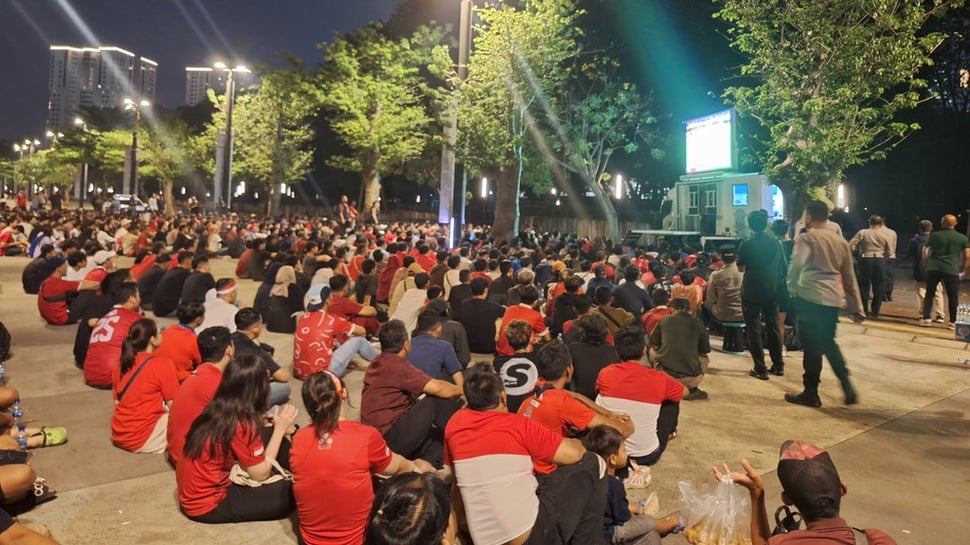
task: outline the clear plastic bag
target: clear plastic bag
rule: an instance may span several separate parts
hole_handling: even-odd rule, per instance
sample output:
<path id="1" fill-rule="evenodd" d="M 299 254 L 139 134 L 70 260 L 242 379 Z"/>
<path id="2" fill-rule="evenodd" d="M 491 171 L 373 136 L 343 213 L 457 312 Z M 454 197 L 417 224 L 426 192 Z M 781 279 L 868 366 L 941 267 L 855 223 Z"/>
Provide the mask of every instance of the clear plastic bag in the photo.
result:
<path id="1" fill-rule="evenodd" d="M 696 488 L 689 482 L 680 482 L 679 486 L 686 516 L 685 538 L 693 545 L 751 545 L 750 529 L 751 507 L 748 495 L 729 478 L 720 480 L 713 490 L 706 484 Z"/>

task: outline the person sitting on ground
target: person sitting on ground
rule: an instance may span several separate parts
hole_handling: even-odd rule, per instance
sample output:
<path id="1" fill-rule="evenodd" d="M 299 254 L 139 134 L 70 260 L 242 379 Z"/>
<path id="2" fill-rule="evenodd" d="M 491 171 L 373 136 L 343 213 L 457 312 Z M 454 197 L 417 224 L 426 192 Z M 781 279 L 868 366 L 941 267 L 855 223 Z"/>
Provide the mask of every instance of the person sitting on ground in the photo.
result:
<path id="1" fill-rule="evenodd" d="M 596 383 L 597 394 L 596 403 L 612 411 L 629 415 L 635 426 L 634 432 L 625 441 L 626 449 L 632 459 L 641 465 L 650 466 L 658 461 L 666 448 L 668 441 L 676 433 L 679 411 L 679 403 L 685 393 L 685 387 L 664 373 L 647 367 L 642 361 L 646 353 L 646 341 L 642 329 L 637 326 L 627 326 L 617 333 L 615 344 L 619 356 L 623 361 L 606 367 L 600 373 Z"/>
<path id="2" fill-rule="evenodd" d="M 176 313 L 178 324 L 166 328 L 161 336 L 161 344 L 155 352 L 156 356 L 168 359 L 173 363 L 179 383 L 188 378 L 202 361 L 197 342 L 196 328 L 200 326 L 204 320 L 205 306 L 197 301 L 182 302 L 178 307 Z"/>
<path id="3" fill-rule="evenodd" d="M 656 326 L 662 318 L 671 314 L 673 310 L 668 306 L 669 298 L 669 294 L 665 289 L 658 287 L 653 290 L 651 297 L 655 304 L 654 308 L 644 314 L 642 321 L 643 329 L 649 338 Z"/>
<path id="4" fill-rule="evenodd" d="M 680 382 L 689 389 L 689 394 L 683 398 L 689 401 L 708 399 L 708 394 L 699 388 L 709 365 L 710 342 L 708 334 L 702 321 L 692 315 L 691 302 L 684 298 L 674 298 L 670 305 L 672 314 L 660 320 L 650 336 L 650 343 L 657 348 L 656 361 L 656 368 L 666 373 Z"/>
<path id="5" fill-rule="evenodd" d="M 230 332 L 227 328 L 220 326 L 200 330 L 197 340 L 203 363 L 199 366 L 195 373 L 183 382 L 170 406 L 167 431 L 167 451 L 170 462 L 174 468 L 182 456 L 185 444 L 185 439 L 193 422 L 213 398 L 225 371 L 232 361 L 235 353 Z"/>
<path id="6" fill-rule="evenodd" d="M 277 274 L 280 268 L 284 265 L 279 262 L 274 262 L 269 265 L 265 271 L 261 282 L 253 299 L 253 307 L 265 321 L 268 315 L 268 309 L 270 293 L 274 285 Z"/>
<path id="7" fill-rule="evenodd" d="M 720 253 L 724 266 L 718 270 L 713 272 L 710 279 L 706 296 L 707 300 L 701 308 L 701 314 L 706 317 L 706 322 L 708 329 L 719 329 L 724 322 L 744 323 L 744 319 L 741 295 L 741 288 L 743 275 L 738 269 L 736 262 L 737 257 L 735 247 L 731 245 L 721 246 Z"/>
<path id="8" fill-rule="evenodd" d="M 506 307 L 513 307 L 521 303 L 521 295 L 522 291 L 525 287 L 532 286 L 535 276 L 533 271 L 527 268 L 522 268 L 516 275 L 516 285 L 508 289 L 506 293 Z"/>
<path id="9" fill-rule="evenodd" d="M 235 318 L 237 331 L 232 334 L 232 338 L 237 356 L 252 355 L 258 358 L 268 372 L 267 377 L 269 385 L 269 391 L 268 406 L 277 405 L 289 398 L 291 392 L 290 381 L 290 373 L 279 365 L 272 357 L 274 347 L 261 343 L 257 344 L 258 337 L 262 334 L 264 327 L 262 319 L 254 309 L 248 307 L 239 310 Z"/>
<path id="10" fill-rule="evenodd" d="M 127 282 L 118 287 L 113 296 L 114 307 L 98 321 L 92 330 L 83 366 L 85 383 L 90 386 L 101 389 L 110 389 L 113 383 L 113 371 L 118 365 L 121 356 L 123 342 L 127 338 L 131 325 L 144 316 L 139 312 L 140 302 L 137 285 L 133 282 Z"/>
<path id="11" fill-rule="evenodd" d="M 415 367 L 423 371 L 432 378 L 450 378 L 460 387 L 462 383 L 462 372 L 464 368 L 458 360 L 455 350 L 449 343 L 440 339 L 442 327 L 442 319 L 436 310 L 426 309 L 418 315 L 416 328 L 411 338 L 411 349 L 406 358 Z"/>
<path id="12" fill-rule="evenodd" d="M 354 288 L 357 303 L 366 307 L 368 306 L 376 309 L 377 302 L 376 297 L 378 278 L 375 273 L 376 263 L 373 259 L 365 259 L 361 265 L 361 274 L 357 277 Z"/>
<path id="13" fill-rule="evenodd" d="M 185 281 L 192 274 L 191 268 L 194 257 L 192 252 L 183 251 L 178 255 L 177 266 L 165 272 L 154 290 L 152 304 L 152 311 L 156 317 L 165 317 L 174 316 L 179 303 Z"/>
<path id="14" fill-rule="evenodd" d="M 122 284 L 134 281 L 128 269 L 123 268 L 108 274 L 101 283 L 100 288 L 83 308 L 79 318 L 73 346 L 73 351 L 76 367 L 81 369 L 85 360 L 91 336 L 92 329 L 96 326 L 99 319 L 105 315 L 113 308 L 114 302 L 113 298 L 116 291 Z"/>
<path id="15" fill-rule="evenodd" d="M 53 271 L 48 265 L 48 261 L 57 255 L 57 250 L 55 246 L 48 244 L 41 247 L 40 255 L 29 262 L 22 272 L 22 285 L 25 293 L 34 295 L 38 294 L 42 283 Z"/>
<path id="16" fill-rule="evenodd" d="M 275 520 L 287 517 L 293 508 L 292 482 L 284 478 L 270 483 L 263 482 L 274 475 L 274 467 L 277 463 L 285 469 L 288 465 L 288 443 L 283 437 L 291 432 L 298 410 L 293 406 L 274 407 L 271 414 L 272 431 L 268 441 L 261 437 L 270 394 L 268 383 L 264 378 L 268 371 L 259 358 L 241 357 L 225 370 L 223 378 L 212 400 L 192 424 L 187 436 L 183 454 L 175 468 L 179 506 L 185 515 L 196 522 L 217 523 Z M 236 463 L 249 479 L 264 484 L 255 487 L 233 483 L 230 479 L 230 470 Z"/>
<path id="17" fill-rule="evenodd" d="M 532 325 L 534 343 L 548 341 L 551 337 L 542 315 L 536 308 L 539 296 L 539 290 L 534 286 L 526 286 L 520 292 L 520 303 L 514 307 L 510 307 L 505 311 L 500 328 L 500 333 L 496 345 L 496 353 L 500 355 L 511 355 L 515 352 L 504 335 L 504 328 L 513 320 L 524 320 Z"/>
<path id="18" fill-rule="evenodd" d="M 459 281 L 451 289 L 446 297 L 447 300 L 452 309 L 456 309 L 456 318 L 460 320 L 462 315 L 462 311 L 457 309 L 463 309 L 463 302 L 471 299 L 474 295 L 471 285 L 472 280 L 470 271 L 462 270 L 458 272 Z M 489 281 L 483 278 L 486 283 L 486 287 L 488 287 Z"/>
<path id="19" fill-rule="evenodd" d="M 422 272 L 413 277 L 414 286 L 406 291 L 396 308 L 390 312 L 390 319 L 395 320 L 399 320 L 404 323 L 407 331 L 412 332 L 417 324 L 417 317 L 424 307 L 427 300 L 427 289 L 430 278 L 427 274 Z"/>
<path id="20" fill-rule="evenodd" d="M 377 311 L 375 307 L 362 305 L 349 297 L 349 277 L 338 274 L 331 277 L 329 283 L 331 290 L 331 299 L 329 312 L 337 315 L 352 323 L 363 327 L 368 335 L 376 335 L 381 323 L 376 319 Z"/>
<path id="21" fill-rule="evenodd" d="M 231 333 L 236 331 L 235 316 L 238 311 L 237 303 L 238 299 L 238 284 L 232 278 L 221 278 L 216 283 L 215 289 L 207 291 L 204 307 L 204 318 L 202 323 L 195 329 L 200 332 L 208 328 L 219 326 L 226 327 Z"/>
<path id="22" fill-rule="evenodd" d="M 626 310 L 634 316 L 634 320 L 638 322 L 642 319 L 642 315 L 653 307 L 653 303 L 649 294 L 638 284 L 640 273 L 639 268 L 635 265 L 628 265 L 624 270 L 624 282 L 617 287 L 613 293 L 615 306 Z"/>
<path id="23" fill-rule="evenodd" d="M 70 281 L 64 280 L 68 266 L 64 257 L 56 256 L 48 260 L 46 265 L 52 272 L 41 284 L 38 294 L 38 309 L 41 316 L 49 325 L 66 325 L 76 323 L 80 318 L 81 310 L 71 306 L 78 294 L 79 290 L 87 290 L 92 292 L 100 287 L 100 283 L 88 280 L 76 281 Z"/>
<path id="24" fill-rule="evenodd" d="M 375 427 L 381 432 L 391 449 L 408 458 L 423 458 L 439 468 L 442 463 L 443 430 L 450 417 L 460 406 L 461 388 L 449 382 L 432 378 L 409 363 L 405 358 L 409 353 L 411 345 L 404 324 L 396 319 L 382 325 L 378 335 L 382 353 L 369 364 L 364 377 L 360 415 L 361 423 Z M 427 394 L 421 400 L 417 398 L 422 394 Z"/>
<path id="25" fill-rule="evenodd" d="M 582 395 L 567 391 L 566 387 L 573 378 L 573 365 L 568 348 L 560 341 L 553 341 L 541 347 L 536 354 L 536 362 L 539 372 L 539 378 L 531 394 L 521 405 L 517 413 L 538 423 L 550 431 L 569 437 L 582 432 L 593 426 L 605 425 L 615 428 L 625 437 L 629 437 L 634 431 L 634 426 L 629 416 L 622 416 L 597 405 L 591 400 Z M 555 466 L 537 460 L 535 469 L 538 474 L 546 475 L 555 470 Z"/>
<path id="26" fill-rule="evenodd" d="M 598 314 L 604 317 L 610 334 L 615 336 L 618 330 L 621 328 L 634 323 L 634 316 L 627 310 L 620 308 L 616 308 L 612 306 L 613 298 L 613 294 L 609 287 L 605 286 L 599 286 L 593 292 Z"/>
<path id="27" fill-rule="evenodd" d="M 546 307 L 552 310 L 551 316 L 547 316 L 547 320 L 550 324 L 550 335 L 557 336 L 565 332 L 563 328 L 565 322 L 577 319 L 579 315 L 576 309 L 576 305 L 581 295 L 581 289 L 584 282 L 581 278 L 575 275 L 570 274 L 558 285 L 563 286 L 563 291 L 550 300 Z"/>
<path id="28" fill-rule="evenodd" d="M 154 299 L 155 290 L 168 269 L 171 261 L 171 256 L 167 253 L 161 253 L 155 260 L 154 265 L 143 273 L 141 278 L 137 280 L 143 310 L 152 310 L 152 303 Z"/>
<path id="29" fill-rule="evenodd" d="M 181 294 L 181 303 L 192 302 L 204 303 L 206 294 L 210 289 L 214 289 L 216 283 L 211 271 L 208 257 L 203 254 L 197 254 L 192 261 L 192 266 L 193 272 L 185 279 Z"/>
<path id="30" fill-rule="evenodd" d="M 678 275 L 682 283 L 673 285 L 670 296 L 672 300 L 678 298 L 683 298 L 687 299 L 690 305 L 690 311 L 691 315 L 696 315 L 704 300 L 704 289 L 694 280 L 697 278 L 693 271 L 684 268 Z"/>
<path id="31" fill-rule="evenodd" d="M 627 467 L 629 460 L 623 437 L 616 429 L 608 426 L 596 426 L 590 428 L 588 432 L 582 439 L 583 444 L 588 451 L 596 453 L 606 461 L 609 475 L 606 508 L 604 519 L 604 535 L 609 542 L 615 545 L 662 545 L 661 537 L 671 533 L 678 533 L 684 530 L 685 521 L 683 516 L 673 516 L 657 519 L 653 516 L 659 508 L 655 492 L 638 504 L 634 504 L 629 501 L 624 485 L 616 476 L 617 471 Z"/>
<path id="32" fill-rule="evenodd" d="M 376 429 L 347 419 L 346 412 L 350 393 L 339 377 L 328 371 L 317 371 L 307 378 L 302 387 L 303 401 L 312 423 L 294 435 L 290 451 L 290 466 L 294 476 L 293 492 L 296 502 L 301 541 L 307 545 L 320 545 L 338 543 L 360 543 L 363 538 L 369 512 L 374 499 L 372 483 L 375 475 L 387 477 L 410 472 L 434 472 L 434 467 L 424 460 L 409 460 L 391 450 Z M 335 503 L 332 498 L 341 498 Z"/>
<path id="33" fill-rule="evenodd" d="M 277 271 L 276 280 L 269 294 L 267 310 L 264 320 L 268 331 L 279 333 L 294 333 L 296 320 L 295 315 L 303 311 L 304 294 L 297 284 L 296 277 L 296 271 L 292 265 L 284 265 Z"/>
<path id="34" fill-rule="evenodd" d="M 442 319 L 442 330 L 439 338 L 444 341 L 452 345 L 456 353 L 457 358 L 463 369 L 467 366 L 471 359 L 471 355 L 466 331 L 462 324 L 450 318 L 451 308 L 443 298 L 439 297 L 429 301 L 427 308 L 436 311 Z"/>
<path id="35" fill-rule="evenodd" d="M 398 475 L 387 480 L 378 491 L 369 515 L 364 545 L 456 545 L 458 525 L 451 503 L 452 499 L 445 481 L 432 474 L 411 472 Z"/>
<path id="36" fill-rule="evenodd" d="M 341 377 L 356 354 L 368 362 L 377 357 L 378 352 L 367 340 L 364 336 L 366 332 L 363 327 L 353 324 L 331 311 L 332 297 L 330 287 L 318 283 L 308 290 L 309 302 L 306 312 L 302 314 L 298 320 L 294 338 L 293 351 L 294 373 L 298 379 L 304 380 L 315 372 L 327 370 Z"/>
<path id="37" fill-rule="evenodd" d="M 841 500 L 848 490 L 828 452 L 807 442 L 796 440 L 782 443 L 777 468 L 777 475 L 782 487 L 781 500 L 786 505 L 794 505 L 807 525 L 805 530 L 793 530 L 777 536 L 771 536 L 765 500 L 764 485 L 760 476 L 746 459 L 740 462 L 745 473 L 733 472 L 724 464 L 724 475 L 717 467 L 713 468 L 714 474 L 718 480 L 728 476 L 737 484 L 749 490 L 751 497 L 751 545 L 781 545 L 801 543 L 836 544 L 848 543 L 880 545 L 896 545 L 895 541 L 884 532 L 875 529 L 855 530 L 840 516 Z"/>
<path id="38" fill-rule="evenodd" d="M 389 314 L 393 314 L 404 294 L 410 289 L 414 287 L 414 276 L 424 273 L 420 265 L 416 264 L 412 256 L 408 256 L 403 259 L 404 265 L 396 271 L 391 283 L 389 294 Z"/>
<path id="39" fill-rule="evenodd" d="M 87 272 L 88 259 L 86 254 L 82 251 L 76 251 L 66 256 L 68 267 L 67 273 L 64 278 L 67 280 L 83 280 Z"/>
<path id="40" fill-rule="evenodd" d="M 18 522 L 4 510 L 0 509 L 0 545 L 59 545 L 50 536 L 49 531 L 42 524 L 40 528 L 28 523 L 22 524 Z"/>
<path id="41" fill-rule="evenodd" d="M 448 257 L 446 262 L 448 269 L 443 276 L 442 285 L 444 289 L 444 296 L 446 300 L 450 298 L 450 293 L 452 288 L 462 283 L 459 276 L 461 270 L 461 257 L 457 255 L 452 255 Z"/>
<path id="42" fill-rule="evenodd" d="M 168 409 L 179 388 L 179 379 L 172 361 L 166 357 L 154 353 L 162 341 L 155 322 L 150 319 L 140 319 L 132 325 L 123 343 L 120 364 L 114 371 L 113 391 L 115 404 L 111 422 L 111 437 L 114 445 L 129 452 L 157 454 L 165 452 L 167 445 Z"/>
<path id="43" fill-rule="evenodd" d="M 453 470 L 456 484 L 462 498 L 467 525 L 473 542 L 485 544 L 562 543 L 588 544 L 603 543 L 603 514 L 607 491 L 605 462 L 596 454 L 587 453 L 579 441 L 550 431 L 537 422 L 508 412 L 506 395 L 500 378 L 487 363 L 474 364 L 465 372 L 464 395 L 468 405 L 452 417 L 445 431 L 446 450 L 445 464 Z M 557 465 L 558 469 L 538 482 L 533 472 L 535 461 Z"/>
<path id="44" fill-rule="evenodd" d="M 611 295 L 617 286 L 612 281 L 613 275 L 608 275 L 607 272 L 606 266 L 601 264 L 602 265 L 596 265 L 592 268 L 593 274 L 593 278 L 588 282 L 586 292 L 594 294 L 595 299 L 596 290 L 600 287 L 607 287 Z"/>
<path id="45" fill-rule="evenodd" d="M 92 259 L 94 266 L 85 276 L 85 280 L 92 280 L 98 282 L 102 281 L 107 274 L 117 269 L 113 259 L 118 256 L 114 251 L 106 250 L 100 250 L 94 254 Z"/>
<path id="46" fill-rule="evenodd" d="M 594 313 L 581 318 L 577 329 L 583 333 L 581 340 L 568 343 L 569 350 L 574 368 L 572 383 L 572 389 L 578 393 L 591 399 L 596 397 L 596 382 L 601 370 L 607 366 L 621 361 L 615 347 L 607 341 L 609 333 L 605 319 L 600 315 Z"/>
<path id="47" fill-rule="evenodd" d="M 530 397 L 539 378 L 539 372 L 535 360 L 532 325 L 524 320 L 511 320 L 505 329 L 505 335 L 510 345 L 516 352 L 511 355 L 496 355 L 492 363 L 494 369 L 502 381 L 507 398 L 507 404 L 510 412 L 517 413 L 523 402 Z"/>
<path id="48" fill-rule="evenodd" d="M 488 292 L 488 282 L 480 280 L 471 283 L 472 298 L 463 303 L 460 321 L 468 336 L 469 351 L 479 354 L 494 354 L 496 350 L 496 323 L 503 318 L 505 311 L 504 307 L 487 300 Z"/>
<path id="49" fill-rule="evenodd" d="M 20 393 L 15 387 L 8 385 L 0 386 L 0 437 L 11 437 L 16 439 L 19 434 L 17 421 L 10 413 L 11 407 L 21 399 Z M 66 443 L 69 434 L 65 427 L 53 426 L 25 427 L 24 431 L 27 435 L 27 448 L 31 449 L 45 447 L 56 446 Z M 2 485 L 2 478 L 0 478 L 0 485 Z M 0 450 L 5 450 L 1 446 Z"/>

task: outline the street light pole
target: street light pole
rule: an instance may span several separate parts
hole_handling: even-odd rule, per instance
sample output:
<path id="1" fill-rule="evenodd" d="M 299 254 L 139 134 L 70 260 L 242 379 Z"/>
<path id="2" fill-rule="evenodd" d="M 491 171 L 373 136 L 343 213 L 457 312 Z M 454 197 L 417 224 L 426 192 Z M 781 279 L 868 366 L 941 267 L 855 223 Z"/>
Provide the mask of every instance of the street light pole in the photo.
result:
<path id="1" fill-rule="evenodd" d="M 75 192 L 75 198 L 78 202 L 78 208 L 83 209 L 86 196 L 87 196 L 88 174 L 87 150 L 85 145 L 85 161 L 82 166 L 79 187 Z M 88 133 L 88 127 L 86 123 L 82 118 L 78 117 L 74 121 L 75 126 L 80 126 L 82 131 L 86 134 Z M 87 144 L 87 138 L 85 138 L 85 144 Z"/>
<path id="2" fill-rule="evenodd" d="M 455 187 L 455 146 L 457 139 L 457 99 L 452 99 L 450 115 L 450 123 L 445 129 L 445 142 L 442 152 L 439 209 L 439 223 L 450 224 L 454 218 L 453 210 Z M 460 11 L 459 44 L 457 72 L 459 79 L 463 81 L 467 78 L 468 64 L 471 45 L 471 28 L 472 6 L 471 0 L 461 0 Z M 467 192 L 467 168 L 463 167 L 462 183 L 459 203 L 459 230 L 463 228 L 465 221 L 465 196 Z"/>
<path id="3" fill-rule="evenodd" d="M 137 196 L 140 194 L 138 183 L 137 137 L 137 132 L 140 119 L 141 108 L 150 106 L 149 102 L 145 100 L 136 103 L 131 99 L 126 98 L 124 101 L 126 111 L 133 111 L 135 115 L 135 119 L 132 131 L 132 138 L 131 147 L 127 153 L 126 162 L 125 179 L 123 183 L 123 192 Z"/>
<path id="4" fill-rule="evenodd" d="M 232 187 L 233 131 L 232 122 L 236 83 L 233 78 L 234 72 L 251 73 L 251 70 L 244 66 L 240 65 L 230 69 L 222 62 L 214 64 L 214 69 L 223 70 L 227 74 L 226 89 L 226 122 L 220 161 L 216 163 L 221 167 L 216 176 L 213 193 L 213 211 L 218 213 L 220 200 L 224 189 L 225 193 L 225 202 L 227 210 L 231 207 Z"/>

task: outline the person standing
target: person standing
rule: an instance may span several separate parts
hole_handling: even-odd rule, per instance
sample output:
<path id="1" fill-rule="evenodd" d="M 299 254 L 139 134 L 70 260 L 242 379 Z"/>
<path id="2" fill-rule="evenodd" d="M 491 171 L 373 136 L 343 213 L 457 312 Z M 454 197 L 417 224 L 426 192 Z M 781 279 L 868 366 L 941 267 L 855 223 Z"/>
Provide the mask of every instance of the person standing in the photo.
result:
<path id="1" fill-rule="evenodd" d="M 921 326 L 929 326 L 932 303 L 938 287 L 941 282 L 946 292 L 949 317 L 948 327 L 954 330 L 959 299 L 959 283 L 970 266 L 970 241 L 962 234 L 955 231 L 957 220 L 953 214 L 946 214 L 941 221 L 941 230 L 930 234 L 923 252 L 923 259 L 926 265 L 926 295 L 923 302 Z"/>
<path id="2" fill-rule="evenodd" d="M 766 366 L 762 333 L 762 320 L 767 328 L 767 346 L 772 364 L 770 372 L 778 376 L 784 375 L 781 332 L 778 327 L 778 302 L 785 297 L 785 283 L 784 279 L 785 261 L 782 246 L 775 237 L 767 233 L 768 215 L 765 210 L 755 210 L 748 215 L 747 223 L 754 236 L 740 245 L 737 256 L 738 270 L 743 273 L 741 292 L 742 310 L 745 325 L 747 345 L 755 366 L 748 374 L 761 380 L 767 380 L 769 371 Z"/>
<path id="3" fill-rule="evenodd" d="M 885 218 L 883 218 L 883 230 L 889 240 L 889 254 L 886 259 L 885 263 L 886 267 L 885 286 L 883 297 L 883 301 L 893 301 L 893 297 L 895 274 L 896 267 L 898 236 L 897 232 L 885 224 Z"/>
<path id="4" fill-rule="evenodd" d="M 823 355 L 828 359 L 843 389 L 846 405 L 857 404 L 857 394 L 850 382 L 845 360 L 835 339 L 838 312 L 844 296 L 849 311 L 857 322 L 864 318 L 864 311 L 854 273 L 851 250 L 843 237 L 826 227 L 828 211 L 827 205 L 820 201 L 810 201 L 806 207 L 804 215 L 807 231 L 796 238 L 787 279 L 788 290 L 798 314 L 798 326 L 803 347 L 804 390 L 799 394 L 785 393 L 786 402 L 820 408 L 821 404 L 818 392 Z"/>
<path id="5" fill-rule="evenodd" d="M 849 243 L 850 250 L 854 252 L 858 249 L 860 254 L 859 275 L 858 279 L 863 309 L 871 318 L 878 318 L 885 291 L 886 267 L 886 261 L 893 253 L 890 248 L 890 238 L 883 226 L 883 218 L 877 214 L 869 217 L 869 228 L 858 231 Z M 870 290 L 871 288 L 871 308 L 869 304 Z"/>
<path id="6" fill-rule="evenodd" d="M 923 251 L 933 230 L 933 223 L 928 220 L 921 220 L 919 224 L 919 232 L 910 241 L 907 253 L 912 259 L 913 277 L 917 284 L 916 288 L 917 296 L 917 312 L 921 318 L 926 292 L 926 277 L 927 273 L 926 264 L 923 259 Z M 944 308 L 942 291 L 937 291 L 932 299 L 931 312 L 932 321 L 942 323 L 944 319 L 942 313 Z"/>

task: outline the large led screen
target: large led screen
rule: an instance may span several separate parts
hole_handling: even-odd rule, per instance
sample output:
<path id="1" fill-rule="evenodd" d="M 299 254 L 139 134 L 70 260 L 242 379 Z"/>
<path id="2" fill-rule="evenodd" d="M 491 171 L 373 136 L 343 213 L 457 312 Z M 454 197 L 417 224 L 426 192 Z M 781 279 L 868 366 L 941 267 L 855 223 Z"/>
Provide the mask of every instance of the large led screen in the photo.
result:
<path id="1" fill-rule="evenodd" d="M 733 139 L 734 132 L 733 127 L 734 118 L 732 110 L 727 110 L 703 117 L 686 121 L 686 173 L 695 173 L 722 170 L 734 170 L 734 162 Z"/>

